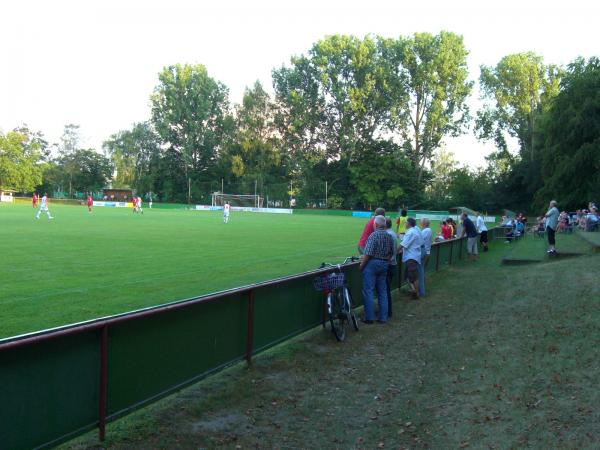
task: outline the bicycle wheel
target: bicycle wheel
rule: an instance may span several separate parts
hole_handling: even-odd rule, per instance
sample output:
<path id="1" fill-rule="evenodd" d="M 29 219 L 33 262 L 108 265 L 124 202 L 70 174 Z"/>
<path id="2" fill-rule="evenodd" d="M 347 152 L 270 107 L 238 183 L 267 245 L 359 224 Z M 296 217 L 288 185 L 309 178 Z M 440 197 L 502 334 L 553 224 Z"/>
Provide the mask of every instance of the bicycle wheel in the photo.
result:
<path id="1" fill-rule="evenodd" d="M 336 289 L 329 293 L 327 299 L 328 309 L 328 313 L 332 331 L 339 342 L 345 340 L 346 334 L 346 328 L 347 318 L 344 306 L 344 299 L 340 289 Z"/>
<path id="2" fill-rule="evenodd" d="M 348 312 L 349 322 L 351 322 L 356 332 L 357 331 L 359 330 L 358 321 L 356 317 L 352 308 L 353 303 L 352 302 L 352 298 L 349 290 L 345 287 L 344 288 L 344 295 L 346 307 Z"/>

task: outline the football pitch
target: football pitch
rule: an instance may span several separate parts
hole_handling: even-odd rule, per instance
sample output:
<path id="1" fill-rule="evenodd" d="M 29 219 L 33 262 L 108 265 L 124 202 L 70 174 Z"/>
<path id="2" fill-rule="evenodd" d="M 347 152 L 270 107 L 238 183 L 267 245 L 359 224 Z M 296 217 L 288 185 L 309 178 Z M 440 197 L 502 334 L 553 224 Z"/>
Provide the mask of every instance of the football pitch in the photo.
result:
<path id="1" fill-rule="evenodd" d="M 1 257 L 0 312 L 0 338 L 134 310 L 314 269 L 323 261 L 336 262 L 356 253 L 356 244 L 366 219 L 340 216 L 270 214 L 232 212 L 230 223 L 222 224 L 222 213 L 159 209 L 145 209 L 143 215 L 132 214 L 131 209 L 96 207 L 90 215 L 85 207 L 49 205 L 55 220 L 49 220 L 43 213 L 37 221 L 32 206 L 22 204 L 10 205 L 2 204 L 0 208 L 0 253 Z"/>

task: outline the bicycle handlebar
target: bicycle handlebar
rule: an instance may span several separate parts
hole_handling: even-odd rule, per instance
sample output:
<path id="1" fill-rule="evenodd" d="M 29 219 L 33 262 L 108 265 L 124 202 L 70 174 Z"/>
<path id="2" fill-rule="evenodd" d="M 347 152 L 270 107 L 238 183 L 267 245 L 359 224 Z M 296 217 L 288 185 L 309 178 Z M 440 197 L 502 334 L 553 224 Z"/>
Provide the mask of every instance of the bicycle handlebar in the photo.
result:
<path id="1" fill-rule="evenodd" d="M 334 264 L 332 263 L 322 262 L 319 268 L 334 267 L 339 267 L 348 263 L 349 262 L 354 262 L 359 260 L 359 258 L 355 256 L 351 256 L 346 258 L 343 263 Z"/>

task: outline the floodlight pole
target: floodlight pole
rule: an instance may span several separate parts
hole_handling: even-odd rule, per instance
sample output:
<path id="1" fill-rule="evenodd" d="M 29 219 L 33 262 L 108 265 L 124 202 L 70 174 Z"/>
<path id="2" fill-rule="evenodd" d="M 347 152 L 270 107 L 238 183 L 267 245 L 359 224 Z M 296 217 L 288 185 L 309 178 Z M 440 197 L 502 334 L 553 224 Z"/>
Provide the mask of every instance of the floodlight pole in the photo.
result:
<path id="1" fill-rule="evenodd" d="M 221 192 L 223 195 L 224 191 L 224 180 L 222 177 L 222 184 L 221 182 L 222 186 Z"/>
<path id="2" fill-rule="evenodd" d="M 325 184 L 325 191 L 326 209 L 328 208 L 328 183 L 326 179 Z"/>
<path id="3" fill-rule="evenodd" d="M 188 205 L 191 204 L 191 177 L 188 177 Z"/>

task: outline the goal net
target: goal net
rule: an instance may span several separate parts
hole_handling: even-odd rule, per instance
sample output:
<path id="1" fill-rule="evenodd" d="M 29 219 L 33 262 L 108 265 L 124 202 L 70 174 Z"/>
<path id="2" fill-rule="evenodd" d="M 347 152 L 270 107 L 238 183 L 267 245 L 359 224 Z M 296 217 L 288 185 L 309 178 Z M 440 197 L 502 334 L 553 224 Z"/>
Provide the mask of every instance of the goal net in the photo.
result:
<path id="1" fill-rule="evenodd" d="M 263 197 L 256 195 L 249 195 L 227 194 L 216 192 L 212 194 L 212 206 L 223 206 L 227 202 L 232 206 L 263 208 Z"/>

